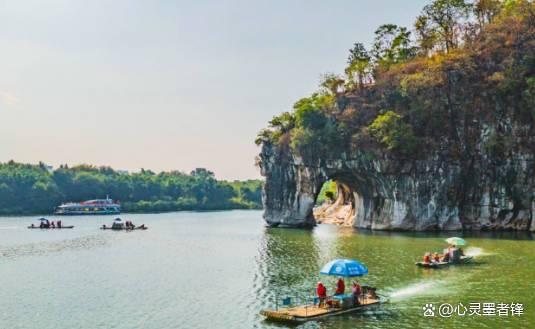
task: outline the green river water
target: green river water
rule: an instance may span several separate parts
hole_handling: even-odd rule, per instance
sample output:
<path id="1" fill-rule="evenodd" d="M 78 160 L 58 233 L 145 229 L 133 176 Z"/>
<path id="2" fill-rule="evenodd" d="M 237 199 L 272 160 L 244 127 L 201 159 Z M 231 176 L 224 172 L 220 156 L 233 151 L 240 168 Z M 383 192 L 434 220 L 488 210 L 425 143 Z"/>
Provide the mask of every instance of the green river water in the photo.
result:
<path id="1" fill-rule="evenodd" d="M 104 223 L 109 224 L 114 217 L 63 217 L 63 223 L 77 226 L 73 230 L 47 231 L 25 229 L 27 224 L 37 222 L 35 217 L 0 217 L 0 328 L 380 328 L 535 328 L 535 245 L 530 235 L 510 233 L 463 235 L 470 245 L 466 252 L 475 256 L 474 264 L 434 270 L 416 268 L 414 263 L 426 251 L 438 251 L 445 247 L 446 234 L 413 234 L 362 232 L 349 228 L 321 225 L 311 230 L 277 229 L 264 227 L 259 210 L 214 212 L 121 215 L 139 224 L 144 223 L 150 227 L 148 231 L 126 232 L 101 231 L 97 228 Z M 312 289 L 320 277 L 318 273 L 321 266 L 333 258 L 357 258 L 369 268 L 369 275 L 362 277 L 361 282 L 378 287 L 378 291 L 389 297 L 389 303 L 347 315 L 343 315 L 296 326 L 265 321 L 258 313 L 261 309 L 272 307 L 276 297 Z M 453 315 L 446 319 L 438 314 L 438 306 L 445 303 L 469 307 L 470 303 L 522 303 L 523 314 L 514 316 L 509 312 L 505 315 Z M 423 308 L 426 303 L 436 307 L 435 316 L 425 317 Z M 335 279 L 321 277 L 331 292 Z"/>

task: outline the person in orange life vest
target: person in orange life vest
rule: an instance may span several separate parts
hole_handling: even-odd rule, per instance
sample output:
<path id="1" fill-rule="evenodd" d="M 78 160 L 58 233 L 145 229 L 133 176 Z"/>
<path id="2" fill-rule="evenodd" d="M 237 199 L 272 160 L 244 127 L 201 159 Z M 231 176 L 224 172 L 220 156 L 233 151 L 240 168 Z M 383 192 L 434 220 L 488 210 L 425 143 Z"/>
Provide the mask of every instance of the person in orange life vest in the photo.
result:
<path id="1" fill-rule="evenodd" d="M 322 307 L 324 304 L 327 296 L 327 292 L 326 288 L 320 280 L 317 285 L 317 295 L 319 299 L 319 302 L 318 307 Z"/>
<path id="2" fill-rule="evenodd" d="M 431 260 L 430 253 L 429 252 L 425 253 L 425 254 L 423 258 L 423 263 L 428 264 L 432 261 Z"/>
<path id="3" fill-rule="evenodd" d="M 345 284 L 342 278 L 339 278 L 338 282 L 337 280 L 337 286 L 336 290 L 335 295 L 340 295 L 344 294 L 345 290 Z"/>
<path id="4" fill-rule="evenodd" d="M 433 255 L 433 262 L 438 262 L 436 263 L 440 262 L 440 258 L 438 253 L 435 252 Z"/>

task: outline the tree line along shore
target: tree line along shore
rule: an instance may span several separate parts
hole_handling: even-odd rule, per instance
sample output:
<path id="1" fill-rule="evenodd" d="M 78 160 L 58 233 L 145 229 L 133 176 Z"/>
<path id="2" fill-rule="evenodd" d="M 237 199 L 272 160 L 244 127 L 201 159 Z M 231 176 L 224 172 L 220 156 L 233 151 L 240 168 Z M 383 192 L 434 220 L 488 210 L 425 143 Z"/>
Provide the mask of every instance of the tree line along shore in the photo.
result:
<path id="1" fill-rule="evenodd" d="M 172 171 L 156 173 L 142 168 L 140 172 L 129 173 L 104 166 L 80 165 L 71 167 L 63 165 L 53 171 L 43 163 L 35 164 L 26 164 L 10 161 L 6 163 L 0 163 L 0 215 L 11 215 L 48 214 L 63 202 L 80 201 L 108 196 L 120 201 L 123 212 L 161 212 L 191 210 L 261 209 L 261 180 L 227 181 L 215 179 L 214 173 L 204 168 L 197 168 L 188 174 L 180 171 Z"/>

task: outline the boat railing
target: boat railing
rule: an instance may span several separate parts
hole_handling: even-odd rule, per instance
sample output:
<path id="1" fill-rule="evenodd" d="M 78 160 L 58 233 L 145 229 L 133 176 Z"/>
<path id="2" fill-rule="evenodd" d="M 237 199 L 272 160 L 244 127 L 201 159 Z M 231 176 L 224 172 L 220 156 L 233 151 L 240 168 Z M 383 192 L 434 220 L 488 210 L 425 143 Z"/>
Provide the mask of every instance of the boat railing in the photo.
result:
<path id="1" fill-rule="evenodd" d="M 277 311 L 282 308 L 286 308 L 299 307 L 305 311 L 305 316 L 308 316 L 309 309 L 313 308 L 317 308 L 320 302 L 320 299 L 317 294 L 315 289 L 312 289 L 308 291 L 296 291 L 280 293 L 276 293 L 274 297 L 274 310 Z M 332 294 L 325 297 L 325 301 L 333 300 L 341 296 Z"/>
<path id="2" fill-rule="evenodd" d="M 274 302 L 275 310 L 278 310 L 280 308 L 285 308 L 299 306 L 308 306 L 317 304 L 319 300 L 316 294 L 314 289 L 308 291 L 293 291 L 281 293 L 276 293 L 274 296 Z"/>

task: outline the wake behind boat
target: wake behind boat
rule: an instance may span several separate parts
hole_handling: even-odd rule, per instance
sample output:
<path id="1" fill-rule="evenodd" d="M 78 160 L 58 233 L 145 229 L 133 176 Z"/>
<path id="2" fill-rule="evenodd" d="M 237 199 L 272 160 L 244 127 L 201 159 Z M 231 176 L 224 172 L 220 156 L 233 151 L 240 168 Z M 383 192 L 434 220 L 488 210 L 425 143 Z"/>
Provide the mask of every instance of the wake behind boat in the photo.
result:
<path id="1" fill-rule="evenodd" d="M 57 215 L 105 215 L 120 214 L 121 209 L 120 204 L 116 201 L 114 201 L 107 196 L 106 195 L 106 199 L 99 199 L 89 200 L 77 203 L 72 202 L 70 203 L 65 203 L 57 207 L 54 214 Z"/>

